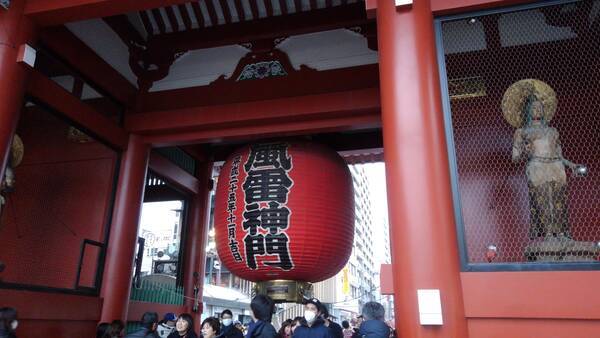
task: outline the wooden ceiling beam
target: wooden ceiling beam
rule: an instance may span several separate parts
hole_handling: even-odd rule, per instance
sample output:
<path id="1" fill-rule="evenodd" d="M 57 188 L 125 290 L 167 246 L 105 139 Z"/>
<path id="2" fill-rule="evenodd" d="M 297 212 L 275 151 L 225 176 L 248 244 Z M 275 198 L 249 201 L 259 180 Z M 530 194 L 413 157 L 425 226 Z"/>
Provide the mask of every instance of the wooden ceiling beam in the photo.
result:
<path id="1" fill-rule="evenodd" d="M 230 24 L 232 21 L 232 15 L 230 9 L 228 5 L 228 1 L 226 0 L 220 0 L 219 3 L 222 9 L 223 17 L 224 15 L 225 24 Z"/>
<path id="2" fill-rule="evenodd" d="M 272 4 L 271 0 L 263 0 L 267 14 L 267 17 L 272 17 L 274 12 L 273 8 L 273 4 Z"/>
<path id="3" fill-rule="evenodd" d="M 155 34 L 154 29 L 151 23 L 148 15 L 146 11 L 144 10 L 142 11 L 140 11 L 139 14 L 145 29 L 148 35 L 148 37 L 150 37 Z"/>
<path id="4" fill-rule="evenodd" d="M 180 31 L 179 24 L 175 15 L 173 8 L 170 6 L 166 6 L 165 9 L 169 21 L 172 28 L 172 31 L 175 32 Z"/>
<path id="5" fill-rule="evenodd" d="M 216 11 L 216 9 L 212 0 L 204 0 L 205 4 L 207 8 L 208 12 L 211 22 L 212 26 L 218 26 L 219 24 L 218 17 Z"/>
<path id="6" fill-rule="evenodd" d="M 304 122 L 322 119 L 335 119 L 343 117 L 354 117 L 375 114 L 379 117 L 380 105 L 379 92 L 378 88 L 365 88 L 339 92 L 283 98 L 259 101 L 209 106 L 199 106 L 180 109 L 171 109 L 142 113 L 138 113 L 126 116 L 125 124 L 128 131 L 147 135 L 152 134 L 185 132 L 197 130 L 210 130 L 218 128 L 231 128 L 252 125 L 258 126 L 276 123 L 291 122 Z"/>
<path id="7" fill-rule="evenodd" d="M 367 19 L 363 3 L 356 3 L 349 5 L 279 16 L 263 19 L 205 28 L 171 34 L 163 34 L 155 36 L 149 41 L 149 48 L 167 49 L 173 52 L 183 52 L 191 50 L 243 43 L 266 39 L 273 39 L 278 37 L 304 34 L 327 30 L 364 25 L 373 21 Z M 332 17 L 337 18 L 332 21 Z"/>
<path id="8" fill-rule="evenodd" d="M 128 141 L 128 136 L 127 132 L 110 119 L 102 114 L 91 106 L 83 102 L 65 89 L 35 69 L 30 69 L 29 81 L 26 91 L 28 95 L 48 106 L 57 112 L 73 121 L 80 126 L 84 128 L 86 132 L 90 132 L 113 147 L 122 150 L 126 149 Z"/>
<path id="9" fill-rule="evenodd" d="M 238 15 L 239 21 L 240 22 L 242 22 L 246 20 L 246 15 L 243 4 L 241 0 L 234 0 L 235 7 Z"/>
<path id="10" fill-rule="evenodd" d="M 184 25 L 186 30 L 192 29 L 192 26 L 191 19 L 187 10 L 187 7 L 184 5 L 178 5 L 178 8 L 181 14 Z"/>
<path id="11" fill-rule="evenodd" d="M 95 18 L 99 18 L 160 7 L 183 4 L 191 1 L 188 0 L 95 0 L 28 0 L 25 7 L 25 14 L 40 26 L 54 26 L 66 23 L 71 22 Z"/>
<path id="12" fill-rule="evenodd" d="M 40 38 L 40 42 L 53 53 L 95 85 L 121 103 L 128 107 L 132 106 L 135 100 L 137 93 L 137 88 L 132 84 L 121 74 L 101 58 L 90 48 L 72 33 L 64 26 L 48 28 L 41 31 Z"/>
<path id="13" fill-rule="evenodd" d="M 200 6 L 198 1 L 194 1 L 193 3 L 192 1 L 192 7 L 195 15 L 197 19 L 199 25 L 199 29 L 203 29 L 205 26 L 204 16 L 202 14 Z"/>
<path id="14" fill-rule="evenodd" d="M 160 12 L 160 10 L 156 8 L 157 9 L 152 9 L 151 12 L 155 22 L 156 22 L 159 30 L 159 34 L 162 34 L 166 33 L 166 25 Z"/>

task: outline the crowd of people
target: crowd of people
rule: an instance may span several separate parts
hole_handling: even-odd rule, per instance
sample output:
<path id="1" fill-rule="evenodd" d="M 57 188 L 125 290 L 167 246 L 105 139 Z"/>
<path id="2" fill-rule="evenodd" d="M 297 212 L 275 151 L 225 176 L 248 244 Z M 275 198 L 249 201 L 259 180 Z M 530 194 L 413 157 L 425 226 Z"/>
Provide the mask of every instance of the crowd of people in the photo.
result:
<path id="1" fill-rule="evenodd" d="M 252 320 L 246 327 L 239 322 L 233 320 L 233 313 L 229 310 L 225 310 L 220 313 L 219 318 L 213 317 L 207 318 L 202 322 L 200 336 L 204 338 L 395 338 L 393 331 L 384 321 L 385 312 L 383 306 L 376 302 L 368 302 L 363 306 L 361 315 L 357 317 L 354 327 L 347 321 L 343 321 L 340 326 L 329 313 L 327 308 L 316 298 L 306 299 L 304 303 L 304 316 L 285 320 L 278 332 L 271 323 L 276 306 L 270 297 L 262 295 L 256 295 L 252 300 L 250 305 Z M 185 313 L 177 315 L 173 313 L 166 313 L 160 321 L 157 312 L 147 312 L 142 315 L 140 329 L 124 336 L 125 325 L 122 321 L 116 320 L 110 323 L 100 323 L 97 328 L 96 338 L 196 338 L 200 337 L 194 331 L 194 320 L 192 315 Z M 14 308 L 0 308 L 0 338 L 16 338 L 16 330 L 18 326 L 17 313 Z"/>

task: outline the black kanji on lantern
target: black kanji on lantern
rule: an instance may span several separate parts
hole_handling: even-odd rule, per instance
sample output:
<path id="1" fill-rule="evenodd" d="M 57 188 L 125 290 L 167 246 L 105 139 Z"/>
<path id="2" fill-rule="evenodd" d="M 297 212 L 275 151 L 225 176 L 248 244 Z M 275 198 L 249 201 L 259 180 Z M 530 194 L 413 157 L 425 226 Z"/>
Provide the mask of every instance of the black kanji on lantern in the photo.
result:
<path id="1" fill-rule="evenodd" d="M 289 270 L 293 267 L 289 253 L 289 245 L 288 247 L 289 239 L 286 233 L 281 233 L 273 234 L 270 233 L 265 236 L 265 243 L 266 253 L 270 255 L 279 255 L 279 262 L 264 262 L 265 265 L 273 266 L 278 267 L 284 270 Z"/>
<path id="2" fill-rule="evenodd" d="M 265 254 L 265 238 L 263 234 L 257 234 L 255 235 L 247 234 L 244 238 L 247 266 L 254 270 L 257 269 L 256 256 L 260 256 Z"/>
<path id="3" fill-rule="evenodd" d="M 291 160 L 287 155 L 288 144 L 282 143 L 269 143 L 267 144 L 259 144 L 251 146 L 251 151 L 248 160 L 245 164 L 245 168 L 247 172 L 254 168 L 269 167 L 286 169 L 286 171 L 291 169 Z"/>
<path id="4" fill-rule="evenodd" d="M 242 187 L 244 191 L 246 204 L 243 214 L 244 220 L 241 225 L 246 233 L 244 240 L 247 266 L 253 270 L 258 269 L 256 256 L 274 255 L 278 256 L 278 261 L 263 261 L 264 265 L 276 267 L 285 270 L 293 269 L 293 264 L 289 250 L 289 236 L 283 231 L 289 228 L 289 219 L 291 212 L 286 205 L 288 194 L 293 183 L 288 173 L 292 166 L 291 158 L 287 154 L 288 143 L 272 143 L 252 146 L 249 157 L 244 166 L 247 175 Z"/>
<path id="5" fill-rule="evenodd" d="M 275 169 L 250 170 L 244 183 L 243 188 L 245 192 L 245 202 L 248 204 L 259 202 L 275 201 L 281 203 L 286 203 L 289 190 L 293 183 L 283 168 Z"/>
<path id="6" fill-rule="evenodd" d="M 244 230 L 249 232 L 251 235 L 255 235 L 257 233 L 257 229 L 261 224 L 260 215 L 261 217 L 261 211 L 257 202 L 252 204 L 246 205 L 246 210 L 243 214 L 244 218 L 242 225 Z"/>

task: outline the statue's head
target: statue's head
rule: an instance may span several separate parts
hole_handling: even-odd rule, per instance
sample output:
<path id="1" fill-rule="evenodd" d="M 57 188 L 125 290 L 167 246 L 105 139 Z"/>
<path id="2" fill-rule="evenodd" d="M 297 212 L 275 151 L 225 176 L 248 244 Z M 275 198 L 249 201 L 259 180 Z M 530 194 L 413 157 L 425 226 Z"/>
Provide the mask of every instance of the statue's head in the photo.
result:
<path id="1" fill-rule="evenodd" d="M 533 121 L 539 121 L 543 124 L 545 124 L 545 120 L 544 107 L 542 101 L 538 99 L 536 95 L 530 94 L 527 98 L 525 103 L 523 107 L 524 110 L 522 115 L 525 119 L 524 124 L 529 125 Z"/>

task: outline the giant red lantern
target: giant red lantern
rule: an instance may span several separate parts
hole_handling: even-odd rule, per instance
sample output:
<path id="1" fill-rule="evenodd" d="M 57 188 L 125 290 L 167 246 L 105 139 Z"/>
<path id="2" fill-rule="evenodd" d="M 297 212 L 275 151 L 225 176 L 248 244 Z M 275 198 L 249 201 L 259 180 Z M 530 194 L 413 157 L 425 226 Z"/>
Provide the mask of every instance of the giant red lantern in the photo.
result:
<path id="1" fill-rule="evenodd" d="M 354 198 L 352 178 L 345 161 L 335 152 L 323 146 L 307 142 L 256 143 L 239 149 L 229 156 L 220 172 L 215 199 L 215 225 L 218 254 L 223 264 L 237 276 L 252 281 L 283 280 L 305 282 L 318 282 L 333 276 L 346 264 L 352 249 L 354 228 Z"/>

